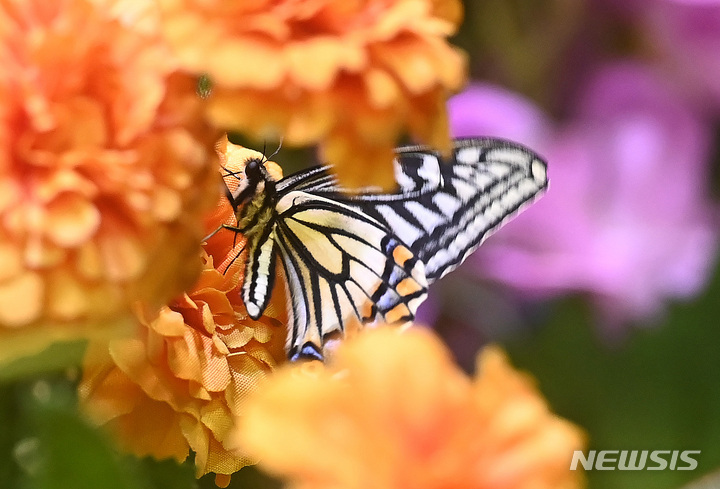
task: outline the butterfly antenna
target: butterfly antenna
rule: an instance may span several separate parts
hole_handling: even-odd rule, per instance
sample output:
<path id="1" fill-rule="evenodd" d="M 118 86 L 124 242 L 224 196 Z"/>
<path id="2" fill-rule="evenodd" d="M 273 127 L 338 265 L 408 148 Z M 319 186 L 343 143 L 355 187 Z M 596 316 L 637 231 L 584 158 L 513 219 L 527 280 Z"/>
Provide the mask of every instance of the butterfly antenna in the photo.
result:
<path id="1" fill-rule="evenodd" d="M 277 148 L 274 153 L 267 158 L 267 159 L 271 159 L 272 158 L 279 153 L 280 149 L 282 148 L 283 138 L 281 137 L 279 141 L 279 144 Z"/>

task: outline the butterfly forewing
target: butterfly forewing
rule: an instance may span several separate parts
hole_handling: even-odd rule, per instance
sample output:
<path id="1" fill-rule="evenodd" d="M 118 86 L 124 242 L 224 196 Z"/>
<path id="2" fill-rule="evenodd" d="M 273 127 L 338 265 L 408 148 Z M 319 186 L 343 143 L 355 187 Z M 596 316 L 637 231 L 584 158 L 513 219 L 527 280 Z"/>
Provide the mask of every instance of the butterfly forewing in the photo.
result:
<path id="1" fill-rule="evenodd" d="M 455 268 L 493 232 L 525 206 L 534 200 L 547 186 L 546 165 L 536 154 L 517 144 L 495 139 L 456 139 L 452 157 L 444 162 L 439 154 L 422 147 L 399 148 L 395 165 L 399 190 L 393 194 L 374 194 L 351 196 L 349 203 L 381 222 L 402 237 L 403 241 L 424 264 L 428 283 L 436 280 Z"/>

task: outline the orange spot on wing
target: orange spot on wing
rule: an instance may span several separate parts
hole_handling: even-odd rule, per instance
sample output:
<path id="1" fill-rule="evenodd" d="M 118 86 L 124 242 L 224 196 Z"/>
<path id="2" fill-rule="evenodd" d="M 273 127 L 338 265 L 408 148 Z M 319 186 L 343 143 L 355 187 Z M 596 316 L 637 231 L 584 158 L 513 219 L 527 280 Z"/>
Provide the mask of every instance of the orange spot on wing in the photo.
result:
<path id="1" fill-rule="evenodd" d="M 410 250 L 403 246 L 398 246 L 392 251 L 393 258 L 395 262 L 402 266 L 404 265 L 406 261 L 414 257 L 413 253 Z"/>
<path id="2" fill-rule="evenodd" d="M 410 311 L 404 303 L 400 303 L 392 309 L 385 314 L 385 320 L 390 324 L 402 321 L 407 317 L 411 315 Z"/>
<path id="3" fill-rule="evenodd" d="M 407 296 L 422 290 L 423 286 L 419 284 L 416 280 L 411 277 L 407 277 L 399 283 L 396 287 L 397 293 L 401 296 Z"/>
<path id="4" fill-rule="evenodd" d="M 373 305 L 372 301 L 367 301 L 359 308 L 362 319 L 363 318 L 371 318 L 373 315 L 373 310 L 372 312 Z"/>

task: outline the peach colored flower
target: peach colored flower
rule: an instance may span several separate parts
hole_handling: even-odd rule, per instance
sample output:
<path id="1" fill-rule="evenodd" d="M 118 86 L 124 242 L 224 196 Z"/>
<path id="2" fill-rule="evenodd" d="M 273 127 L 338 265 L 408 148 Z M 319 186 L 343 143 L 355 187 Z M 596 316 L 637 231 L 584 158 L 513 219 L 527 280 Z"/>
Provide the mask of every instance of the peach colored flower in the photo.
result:
<path id="1" fill-rule="evenodd" d="M 95 423 L 106 425 L 124 449 L 140 456 L 149 455 L 159 458 L 185 459 L 191 448 L 194 452 L 198 476 L 214 471 L 218 485 L 225 486 L 229 481 L 229 475 L 256 460 L 226 449 L 227 441 L 237 427 L 237 419 L 243 415 L 245 398 L 276 365 L 285 361 L 286 311 L 284 288 L 277 287 L 264 316 L 257 322 L 247 316 L 239 289 L 244 272 L 242 258 L 233 260 L 245 243 L 240 236 L 233 247 L 234 233 L 227 231 L 218 233 L 210 239 L 202 256 L 203 272 L 193 288 L 156 313 L 146 308 L 137 308 L 139 323 L 134 337 L 92 343 L 86 357 L 80 395 L 84 409 Z M 217 148 L 224 167 L 233 172 L 241 169 L 248 156 L 256 153 L 228 143 L 224 137 Z M 224 196 L 206 222 L 210 231 L 224 222 L 234 223 L 231 207 Z M 237 176 L 226 177 L 229 187 L 237 184 Z M 279 177 L 279 167 L 268 163 L 269 170 Z"/>
<path id="2" fill-rule="evenodd" d="M 234 433 L 236 445 L 244 452 L 261 459 L 260 465 L 272 473 L 287 478 L 295 489 L 401 489 L 566 489 L 583 487 L 583 474 L 568 470 L 573 451 L 584 447 L 584 435 L 576 426 L 552 414 L 529 378 L 509 367 L 505 355 L 496 347 L 486 348 L 478 357 L 478 374 L 471 380 L 453 364 L 446 349 L 430 331 L 418 328 L 402 332 L 388 328 L 366 331 L 340 346 L 330 366 L 324 369 L 320 363 L 278 370 L 248 401 L 240 429 Z"/>
<path id="3" fill-rule="evenodd" d="M 217 195 L 213 171 L 216 158 L 212 149 L 217 134 L 202 122 L 202 105 L 195 93 L 195 81 L 179 74 L 165 45 L 147 26 L 137 30 L 114 16 L 110 1 L 72 0 L 1 0 L 0 13 L 0 205 L 0 359 L 7 359 L 25 349 L 39 348 L 55 338 L 85 334 L 124 315 L 137 298 L 160 305 L 190 283 L 201 269 L 196 259 L 201 232 L 201 214 Z"/>
<path id="4" fill-rule="evenodd" d="M 461 89 L 465 74 L 465 56 L 446 42 L 446 37 L 454 33 L 461 16 L 461 3 L 456 0 L 373 0 L 361 2 L 340 2 L 332 0 L 284 0 L 249 2 L 222 0 L 160 0 L 163 16 L 163 30 L 184 67 L 195 73 L 208 73 L 214 85 L 209 114 L 215 122 L 260 139 L 284 137 L 285 143 L 296 145 L 320 144 L 323 160 L 334 164 L 347 185 L 365 186 L 375 184 L 389 185 L 392 181 L 392 150 L 399 137 L 406 133 L 434 146 L 449 149 L 445 102 L 449 94 Z"/>

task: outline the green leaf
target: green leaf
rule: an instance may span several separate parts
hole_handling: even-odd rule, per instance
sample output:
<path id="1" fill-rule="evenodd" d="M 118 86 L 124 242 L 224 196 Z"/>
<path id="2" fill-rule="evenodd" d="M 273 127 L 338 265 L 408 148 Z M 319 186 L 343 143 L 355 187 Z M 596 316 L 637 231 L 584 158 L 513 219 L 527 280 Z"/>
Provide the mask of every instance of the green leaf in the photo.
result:
<path id="1" fill-rule="evenodd" d="M 0 383 L 5 383 L 33 377 L 44 373 L 63 370 L 70 367 L 79 365 L 82 361 L 87 342 L 82 340 L 71 342 L 52 343 L 49 347 L 34 355 L 19 358 L 7 364 L 3 365 L 0 371 Z"/>
<path id="2" fill-rule="evenodd" d="M 626 339 L 614 343 L 603 338 L 601 329 L 594 325 L 586 307 L 579 301 L 565 301 L 556 308 L 548 325 L 537 334 L 508 341 L 505 345 L 516 366 L 533 374 L 539 380 L 539 387 L 554 411 L 578 424 L 588 432 L 591 450 L 701 450 L 696 471 L 588 471 L 589 488 L 598 489 L 633 489 L 640 487 L 671 489 L 716 469 L 720 464 L 720 371 L 717 367 L 720 336 L 717 320 L 720 315 L 720 277 L 716 274 L 714 282 L 704 295 L 693 303 L 673 306 L 665 323 L 643 329 L 631 328 Z"/>

